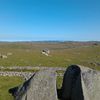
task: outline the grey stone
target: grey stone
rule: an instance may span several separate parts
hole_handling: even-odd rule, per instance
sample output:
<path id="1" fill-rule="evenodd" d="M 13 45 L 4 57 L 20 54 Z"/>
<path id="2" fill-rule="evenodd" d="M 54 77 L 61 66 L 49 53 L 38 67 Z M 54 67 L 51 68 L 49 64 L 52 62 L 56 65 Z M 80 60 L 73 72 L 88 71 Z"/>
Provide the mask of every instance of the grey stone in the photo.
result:
<path id="1" fill-rule="evenodd" d="M 14 88 L 9 90 L 10 94 L 11 92 L 14 97 L 14 100 L 58 100 L 57 98 L 56 83 L 56 73 L 54 71 L 50 70 L 43 70 L 41 71 L 40 71 L 35 74 L 28 80 L 26 82 L 20 86 L 15 88 L 15 92 L 14 89 Z"/>
<path id="2" fill-rule="evenodd" d="M 59 99 L 64 100 L 99 100 L 100 98 L 100 72 L 92 69 L 80 66 L 74 65 L 70 66 L 69 66 L 64 75 L 62 87 L 61 92 L 61 98 Z"/>
<path id="3" fill-rule="evenodd" d="M 89 68 L 78 65 L 70 65 L 65 72 L 63 79 L 62 88 L 58 90 L 56 90 L 56 75 L 55 71 L 51 70 L 43 70 L 36 73 L 28 80 L 26 81 L 21 85 L 17 87 L 10 89 L 9 92 L 13 95 L 15 100 L 58 100 L 57 96 L 57 92 L 58 92 L 58 96 L 60 100 L 99 100 L 100 98 L 100 72 Z"/>
<path id="4" fill-rule="evenodd" d="M 83 91 L 84 97 L 84 99 L 87 100 L 99 100 L 100 98 L 100 72 L 89 68 L 85 68 L 85 70 L 83 70 L 81 74 L 82 80 L 82 84 L 83 90 L 84 92 Z M 83 69 L 82 67 L 81 70 Z"/>

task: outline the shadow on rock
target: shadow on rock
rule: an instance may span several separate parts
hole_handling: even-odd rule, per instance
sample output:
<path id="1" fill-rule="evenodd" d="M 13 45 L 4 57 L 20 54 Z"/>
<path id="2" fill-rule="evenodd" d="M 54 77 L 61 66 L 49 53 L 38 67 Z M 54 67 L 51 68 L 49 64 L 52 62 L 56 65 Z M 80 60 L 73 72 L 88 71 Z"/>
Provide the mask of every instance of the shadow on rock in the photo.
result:
<path id="1" fill-rule="evenodd" d="M 70 66 L 69 66 L 65 72 L 63 79 L 62 88 L 61 89 L 57 89 L 58 97 L 60 100 L 84 100 L 82 88 L 81 79 L 81 72 L 80 68 L 76 65 L 72 65 Z"/>

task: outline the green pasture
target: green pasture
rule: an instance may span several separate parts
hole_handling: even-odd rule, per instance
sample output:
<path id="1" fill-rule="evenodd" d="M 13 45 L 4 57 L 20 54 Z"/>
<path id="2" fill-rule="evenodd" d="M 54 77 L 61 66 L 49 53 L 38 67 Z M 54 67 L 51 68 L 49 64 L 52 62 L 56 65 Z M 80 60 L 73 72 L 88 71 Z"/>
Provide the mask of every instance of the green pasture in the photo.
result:
<path id="1" fill-rule="evenodd" d="M 65 42 L 65 43 L 32 43 L 28 42 L 30 43 L 0 43 L 0 54 L 6 55 L 8 53 L 12 53 L 12 55 L 8 55 L 7 57 L 9 58 L 4 59 L 0 58 L 0 66 L 23 66 L 21 67 L 28 66 L 39 66 L 56 67 L 65 67 L 72 64 L 79 64 L 81 65 L 90 67 L 96 69 L 100 69 L 100 44 L 98 45 L 94 45 L 88 44 L 88 45 L 76 43 L 69 43 L 69 44 Z M 50 56 L 46 56 L 41 53 L 42 50 L 46 48 L 50 50 Z"/>

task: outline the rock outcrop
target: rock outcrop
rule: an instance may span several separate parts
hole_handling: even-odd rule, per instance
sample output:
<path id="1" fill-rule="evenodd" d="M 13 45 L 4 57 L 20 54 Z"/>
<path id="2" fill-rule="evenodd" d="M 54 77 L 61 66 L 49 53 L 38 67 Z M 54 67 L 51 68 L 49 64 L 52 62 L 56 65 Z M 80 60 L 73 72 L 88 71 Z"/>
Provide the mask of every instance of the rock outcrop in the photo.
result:
<path id="1" fill-rule="evenodd" d="M 71 65 L 73 66 L 69 66 L 64 75 L 62 87 L 60 93 L 61 93 L 60 95 L 60 99 L 63 100 L 99 100 L 100 98 L 100 72 L 97 71 L 89 68 L 81 67 L 83 66 Z"/>
<path id="2" fill-rule="evenodd" d="M 84 100 L 99 100 L 100 98 L 100 72 L 98 71 L 87 68 L 86 69 L 82 68 L 81 67 L 82 73 L 81 72 L 82 82 L 82 86 L 84 98 Z"/>
<path id="3" fill-rule="evenodd" d="M 35 74 L 28 80 L 22 85 L 21 86 L 10 89 L 9 92 L 12 93 L 13 97 L 14 95 L 14 100 L 58 100 L 57 98 L 56 83 L 56 73 L 51 70 L 43 70 L 45 71 L 40 71 Z"/>
<path id="4" fill-rule="evenodd" d="M 68 67 L 64 74 L 62 86 L 62 88 L 58 90 L 56 88 L 56 75 L 55 71 L 51 70 L 43 70 L 35 73 L 30 79 L 26 81 L 20 86 L 10 89 L 9 92 L 14 96 L 14 100 L 58 100 L 57 96 L 57 92 L 58 94 L 59 100 L 99 100 L 100 98 L 100 72 L 86 67 L 83 67 L 79 65 L 72 65 Z"/>

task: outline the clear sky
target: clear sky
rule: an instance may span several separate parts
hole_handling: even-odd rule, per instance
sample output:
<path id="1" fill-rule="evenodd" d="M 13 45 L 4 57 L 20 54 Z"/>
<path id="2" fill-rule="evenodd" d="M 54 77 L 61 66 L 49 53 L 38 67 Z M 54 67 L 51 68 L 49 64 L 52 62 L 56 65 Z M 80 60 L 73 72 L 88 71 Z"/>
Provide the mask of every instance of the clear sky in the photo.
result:
<path id="1" fill-rule="evenodd" d="M 96 40 L 100 41 L 100 0 L 0 0 L 0 41 L 29 41 L 51 40 L 61 40 L 65 41 L 66 40 L 70 41 L 74 40 L 79 41 L 89 41 L 93 40 L 96 41 Z"/>

